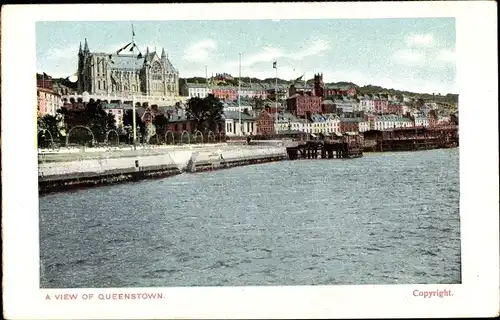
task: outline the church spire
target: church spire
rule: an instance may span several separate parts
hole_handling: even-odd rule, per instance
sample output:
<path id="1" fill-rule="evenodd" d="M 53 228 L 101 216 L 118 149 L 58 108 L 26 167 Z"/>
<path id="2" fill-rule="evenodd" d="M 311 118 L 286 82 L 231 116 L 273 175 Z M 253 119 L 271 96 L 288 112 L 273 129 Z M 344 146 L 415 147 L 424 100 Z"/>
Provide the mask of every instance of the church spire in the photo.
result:
<path id="1" fill-rule="evenodd" d="M 82 45 L 80 41 L 79 50 L 79 55 L 82 55 L 83 51 L 82 53 Z"/>
<path id="2" fill-rule="evenodd" d="M 85 38 L 84 51 L 85 52 L 89 52 L 88 43 L 87 42 L 87 38 Z"/>
<path id="3" fill-rule="evenodd" d="M 161 59 L 166 59 L 166 54 L 164 48 L 162 48 Z"/>

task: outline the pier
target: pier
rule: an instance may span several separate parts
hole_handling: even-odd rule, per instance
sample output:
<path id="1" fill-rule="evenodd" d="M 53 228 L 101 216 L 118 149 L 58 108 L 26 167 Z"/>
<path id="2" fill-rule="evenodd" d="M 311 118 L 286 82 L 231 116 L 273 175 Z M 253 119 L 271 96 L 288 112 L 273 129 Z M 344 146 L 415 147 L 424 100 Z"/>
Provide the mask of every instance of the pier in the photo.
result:
<path id="1" fill-rule="evenodd" d="M 296 146 L 287 148 L 287 153 L 290 160 L 303 159 L 346 159 L 362 157 L 363 153 L 362 142 L 359 136 L 350 136 L 338 141 L 320 140 L 307 141 Z"/>
<path id="2" fill-rule="evenodd" d="M 443 148 L 450 148 L 457 147 L 459 143 L 458 134 L 458 125 L 447 125 L 445 126 L 426 127 L 406 128 L 402 128 L 380 131 L 373 131 L 365 132 L 364 137 L 364 150 L 381 152 L 388 151 L 410 151 L 425 150 Z"/>

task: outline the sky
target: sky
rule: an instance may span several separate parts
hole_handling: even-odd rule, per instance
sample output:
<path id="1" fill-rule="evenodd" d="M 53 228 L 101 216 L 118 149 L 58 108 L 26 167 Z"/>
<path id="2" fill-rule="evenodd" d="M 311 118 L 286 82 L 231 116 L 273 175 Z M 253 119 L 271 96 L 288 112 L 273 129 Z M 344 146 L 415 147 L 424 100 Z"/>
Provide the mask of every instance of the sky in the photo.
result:
<path id="1" fill-rule="evenodd" d="M 146 47 L 151 51 L 156 50 L 160 56 L 163 47 L 173 64 L 179 71 L 181 77 L 205 76 L 225 72 L 237 77 L 239 73 L 239 57 L 241 53 L 241 73 L 242 77 L 272 78 L 276 77 L 276 69 L 272 69 L 272 61 L 277 60 L 278 77 L 284 79 L 294 79 L 303 75 L 309 79 L 316 73 L 323 73 L 324 82 L 351 81 L 360 86 L 369 84 L 421 93 L 457 93 L 455 45 L 456 41 L 455 18 L 396 18 L 391 19 L 237 20 L 132 21 L 36 22 L 36 44 L 37 72 L 44 72 L 54 77 L 68 77 L 77 71 L 77 56 L 79 45 L 86 37 L 91 52 L 115 52 L 132 40 L 132 23 L 135 33 L 135 42 L 144 54 Z"/>

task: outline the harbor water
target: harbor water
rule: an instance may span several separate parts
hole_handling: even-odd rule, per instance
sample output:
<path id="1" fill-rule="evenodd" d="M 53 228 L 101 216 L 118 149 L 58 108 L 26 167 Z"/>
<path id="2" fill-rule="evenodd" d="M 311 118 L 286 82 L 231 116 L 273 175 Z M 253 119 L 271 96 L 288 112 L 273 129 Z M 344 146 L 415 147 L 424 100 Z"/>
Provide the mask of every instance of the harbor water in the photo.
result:
<path id="1" fill-rule="evenodd" d="M 174 177 L 46 195 L 40 198 L 40 284 L 42 288 L 69 288 L 276 285 L 399 284 L 461 283 L 461 267 L 459 200 L 459 148 L 413 152 L 369 153 L 358 159 L 342 160 L 309 160 L 287 161 L 234 168 L 220 171 L 178 175 Z"/>

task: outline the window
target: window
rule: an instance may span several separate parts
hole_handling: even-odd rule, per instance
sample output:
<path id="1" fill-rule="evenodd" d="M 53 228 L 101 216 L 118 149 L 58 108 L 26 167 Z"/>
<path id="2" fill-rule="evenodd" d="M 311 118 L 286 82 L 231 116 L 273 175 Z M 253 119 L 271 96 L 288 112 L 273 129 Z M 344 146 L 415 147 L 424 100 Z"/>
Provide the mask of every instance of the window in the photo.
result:
<path id="1" fill-rule="evenodd" d="M 106 83 L 103 79 L 103 89 L 106 90 Z"/>

